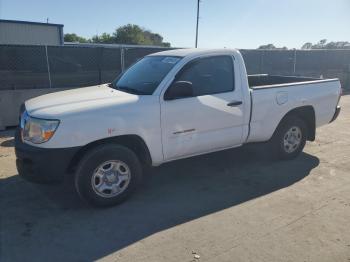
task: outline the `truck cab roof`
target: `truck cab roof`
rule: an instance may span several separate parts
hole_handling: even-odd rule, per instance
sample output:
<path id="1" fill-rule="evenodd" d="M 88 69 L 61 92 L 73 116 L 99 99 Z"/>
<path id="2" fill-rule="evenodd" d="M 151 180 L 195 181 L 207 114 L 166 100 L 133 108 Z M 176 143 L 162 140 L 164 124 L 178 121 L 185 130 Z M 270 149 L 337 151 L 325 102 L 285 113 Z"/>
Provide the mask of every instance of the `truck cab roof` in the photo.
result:
<path id="1" fill-rule="evenodd" d="M 207 49 L 192 48 L 188 49 L 176 49 L 165 51 L 154 53 L 147 56 L 168 56 L 187 57 L 201 56 L 203 55 L 216 54 L 220 55 L 221 54 L 231 54 L 236 53 L 234 54 L 239 54 L 239 51 L 236 49 L 228 49 L 224 48 L 220 49 Z"/>

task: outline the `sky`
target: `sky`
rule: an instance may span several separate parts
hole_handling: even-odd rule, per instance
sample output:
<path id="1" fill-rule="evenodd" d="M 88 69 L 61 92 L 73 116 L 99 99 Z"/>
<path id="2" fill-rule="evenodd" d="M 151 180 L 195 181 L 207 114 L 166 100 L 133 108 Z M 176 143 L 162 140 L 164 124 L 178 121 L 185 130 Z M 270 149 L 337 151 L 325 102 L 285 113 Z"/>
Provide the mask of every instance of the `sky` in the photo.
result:
<path id="1" fill-rule="evenodd" d="M 256 48 L 261 45 L 271 43 L 279 47 L 299 48 L 306 42 L 315 43 L 322 39 L 327 39 L 331 41 L 350 41 L 350 0 L 201 0 L 200 7 L 199 34 L 198 46 L 202 48 Z M 196 4 L 198 0 L 57 0 L 0 0 L 0 19 L 4 19 L 43 22 L 48 18 L 50 23 L 64 24 L 64 33 L 74 33 L 88 38 L 104 32 L 111 33 L 118 27 L 130 23 L 139 25 L 163 36 L 165 41 L 176 47 L 193 47 L 195 42 Z"/>

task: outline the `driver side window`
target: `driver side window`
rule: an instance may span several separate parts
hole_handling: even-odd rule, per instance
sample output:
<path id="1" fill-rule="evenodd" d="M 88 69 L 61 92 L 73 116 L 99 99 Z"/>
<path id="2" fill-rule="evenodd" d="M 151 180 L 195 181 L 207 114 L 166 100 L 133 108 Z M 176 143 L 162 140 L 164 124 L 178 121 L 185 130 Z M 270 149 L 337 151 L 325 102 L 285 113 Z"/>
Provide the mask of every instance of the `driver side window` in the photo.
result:
<path id="1" fill-rule="evenodd" d="M 217 56 L 213 57 L 202 58 L 189 64 L 186 68 L 186 66 L 180 74 L 176 79 L 176 81 L 186 81 L 192 83 L 193 91 L 193 96 L 200 96 L 204 95 L 220 93 L 229 92 L 234 90 L 234 74 L 233 61 L 231 56 Z"/>

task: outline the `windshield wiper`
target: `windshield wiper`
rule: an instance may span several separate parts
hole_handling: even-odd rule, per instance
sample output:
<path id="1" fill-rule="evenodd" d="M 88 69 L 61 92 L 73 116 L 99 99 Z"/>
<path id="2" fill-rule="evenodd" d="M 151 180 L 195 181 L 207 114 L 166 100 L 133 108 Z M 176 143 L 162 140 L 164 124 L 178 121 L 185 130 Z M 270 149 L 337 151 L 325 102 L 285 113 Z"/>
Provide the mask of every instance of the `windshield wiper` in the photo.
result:
<path id="1" fill-rule="evenodd" d="M 125 92 L 133 94 L 140 95 L 146 94 L 146 93 L 141 91 L 141 90 L 136 89 L 124 86 L 118 86 L 114 87 L 115 89 Z"/>

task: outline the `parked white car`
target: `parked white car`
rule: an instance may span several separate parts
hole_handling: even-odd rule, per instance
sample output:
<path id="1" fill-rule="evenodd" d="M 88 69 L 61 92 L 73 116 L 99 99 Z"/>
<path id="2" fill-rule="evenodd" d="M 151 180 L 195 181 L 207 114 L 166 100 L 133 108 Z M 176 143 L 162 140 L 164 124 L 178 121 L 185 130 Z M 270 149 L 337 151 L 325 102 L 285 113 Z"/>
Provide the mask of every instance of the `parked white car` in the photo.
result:
<path id="1" fill-rule="evenodd" d="M 303 150 L 306 140 L 314 141 L 315 137 L 315 129 L 332 121 L 338 116 L 340 109 L 338 105 L 341 94 L 339 79 L 319 79 L 299 77 L 260 75 L 247 76 L 245 64 L 239 51 L 227 49 L 215 50 L 179 49 L 149 55 L 137 62 L 110 84 L 77 89 L 45 95 L 26 101 L 21 111 L 21 123 L 16 136 L 16 144 L 17 166 L 19 174 L 34 181 L 60 180 L 66 173 L 74 175 L 76 189 L 82 198 L 93 205 L 102 206 L 114 205 L 126 199 L 141 181 L 144 166 L 156 166 L 169 161 L 240 146 L 247 143 L 268 141 L 271 147 L 271 151 L 278 159 L 293 159 Z"/>

